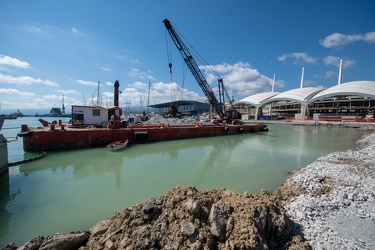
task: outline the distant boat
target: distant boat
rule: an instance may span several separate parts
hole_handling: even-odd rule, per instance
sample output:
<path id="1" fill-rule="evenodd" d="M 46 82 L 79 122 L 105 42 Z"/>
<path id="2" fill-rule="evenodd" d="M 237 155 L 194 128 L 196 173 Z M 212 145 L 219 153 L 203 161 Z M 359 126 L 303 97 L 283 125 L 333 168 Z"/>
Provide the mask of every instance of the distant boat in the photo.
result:
<path id="1" fill-rule="evenodd" d="M 113 151 L 116 150 L 122 149 L 122 148 L 126 147 L 129 141 L 130 140 L 127 139 L 123 140 L 119 140 L 111 143 L 107 145 L 107 148 Z"/>
<path id="2" fill-rule="evenodd" d="M 15 112 L 5 116 L 5 119 L 17 119 L 17 117 L 23 117 L 23 115 L 18 109 L 17 112 Z"/>
<path id="3" fill-rule="evenodd" d="M 18 115 L 15 113 L 11 113 L 13 114 L 7 115 L 6 114 L 5 119 L 17 119 Z"/>

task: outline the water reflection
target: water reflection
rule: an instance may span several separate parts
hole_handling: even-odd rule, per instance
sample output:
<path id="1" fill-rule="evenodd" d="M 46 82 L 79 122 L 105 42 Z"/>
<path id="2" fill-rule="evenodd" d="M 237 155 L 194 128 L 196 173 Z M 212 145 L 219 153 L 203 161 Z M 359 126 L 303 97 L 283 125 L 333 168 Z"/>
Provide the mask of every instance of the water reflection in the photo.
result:
<path id="1" fill-rule="evenodd" d="M 19 165 L 19 171 L 26 176 L 36 171 L 52 170 L 50 172 L 55 173 L 59 170 L 66 171 L 67 168 L 72 167 L 75 178 L 85 178 L 91 175 L 99 176 L 103 176 L 109 173 L 114 173 L 120 180 L 121 168 L 126 168 L 129 163 L 134 163 L 134 160 L 146 157 L 160 156 L 165 157 L 171 161 L 180 162 L 181 152 L 191 150 L 198 151 L 204 149 L 208 149 L 211 151 L 205 161 L 204 165 L 212 166 L 216 164 L 217 159 L 227 158 L 229 161 L 230 157 L 223 157 L 223 155 L 230 155 L 232 148 L 235 148 L 237 144 L 241 144 L 243 140 L 242 135 L 235 138 L 230 136 L 223 137 L 219 140 L 211 140 L 214 138 L 202 139 L 190 139 L 165 142 L 158 142 L 146 144 L 129 144 L 125 149 L 117 151 L 110 151 L 104 147 L 102 148 L 96 148 L 75 150 L 71 150 L 56 152 L 48 152 L 46 157 L 36 161 L 25 164 Z"/>

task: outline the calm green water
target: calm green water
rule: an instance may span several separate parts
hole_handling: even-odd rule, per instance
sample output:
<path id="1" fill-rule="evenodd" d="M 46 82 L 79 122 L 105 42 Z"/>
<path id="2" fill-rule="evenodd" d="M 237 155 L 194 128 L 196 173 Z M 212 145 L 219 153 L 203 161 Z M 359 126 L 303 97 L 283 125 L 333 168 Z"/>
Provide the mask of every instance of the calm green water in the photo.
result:
<path id="1" fill-rule="evenodd" d="M 338 127 L 320 127 L 281 125 L 269 125 L 270 131 L 263 133 L 170 141 L 139 145 L 129 145 L 123 150 L 115 152 L 108 151 L 105 147 L 70 151 L 50 152 L 44 159 L 9 168 L 9 172 L 0 176 L 0 248 L 11 240 L 19 245 L 39 235 L 48 235 L 88 229 L 99 221 L 113 216 L 115 212 L 153 197 L 163 194 L 168 190 L 179 185 L 190 185 L 200 189 L 210 189 L 222 187 L 239 192 L 249 191 L 257 194 L 262 188 L 273 192 L 288 176 L 287 172 L 306 166 L 314 161 L 319 157 L 335 151 L 344 151 L 355 147 L 355 142 L 364 133 L 358 130 Z M 14 137 L 20 129 L 21 124 L 28 124 L 31 128 L 40 125 L 36 118 L 27 117 L 14 120 L 6 120 L 1 132 L 6 137 Z M 8 144 L 9 163 L 34 156 L 22 150 L 22 139 Z"/>

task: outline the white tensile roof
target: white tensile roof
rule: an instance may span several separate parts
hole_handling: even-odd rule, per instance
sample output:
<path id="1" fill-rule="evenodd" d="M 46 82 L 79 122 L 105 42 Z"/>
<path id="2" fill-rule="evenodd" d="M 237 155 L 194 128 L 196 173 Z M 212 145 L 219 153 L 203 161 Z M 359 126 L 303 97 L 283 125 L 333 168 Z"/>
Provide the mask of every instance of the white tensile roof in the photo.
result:
<path id="1" fill-rule="evenodd" d="M 368 97 L 375 100 L 375 81 L 352 81 L 350 82 L 344 83 L 325 89 L 324 88 L 308 87 L 293 89 L 282 93 L 278 92 L 266 92 L 253 95 L 247 97 L 233 103 L 234 105 L 243 104 L 248 105 L 250 104 L 254 106 L 259 107 L 272 102 L 279 101 L 290 101 L 300 103 L 311 103 L 320 100 L 326 99 L 331 97 L 340 96 L 359 96 Z"/>
<path id="2" fill-rule="evenodd" d="M 315 101 L 325 99 L 336 96 L 361 96 L 368 97 L 374 99 L 375 99 L 375 81 L 350 81 L 352 82 L 343 83 L 324 90 L 319 93 L 312 98 L 311 101 Z"/>
<path id="3" fill-rule="evenodd" d="M 243 104 L 250 104 L 256 106 L 261 106 L 263 102 L 276 95 L 280 94 L 280 92 L 263 92 L 265 93 L 260 93 L 249 96 L 233 103 L 234 105 Z"/>
<path id="4" fill-rule="evenodd" d="M 292 101 L 300 103 L 309 103 L 309 99 L 316 94 L 325 89 L 323 88 L 310 87 L 307 87 L 303 88 L 293 89 L 279 94 L 265 101 L 264 103 L 268 103 L 276 101 Z"/>

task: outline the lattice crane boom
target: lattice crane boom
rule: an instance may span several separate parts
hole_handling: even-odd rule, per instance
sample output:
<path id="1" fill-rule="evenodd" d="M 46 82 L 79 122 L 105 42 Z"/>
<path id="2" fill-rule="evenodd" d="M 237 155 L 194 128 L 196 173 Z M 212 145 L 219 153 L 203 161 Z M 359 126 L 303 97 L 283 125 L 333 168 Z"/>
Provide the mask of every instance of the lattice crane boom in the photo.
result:
<path id="1" fill-rule="evenodd" d="M 218 101 L 216 97 L 199 68 L 194 59 L 190 53 L 189 50 L 180 38 L 168 19 L 165 19 L 163 22 L 167 30 L 184 60 L 191 72 L 201 88 L 203 92 L 213 107 L 222 119 L 225 115 L 223 109 L 223 105 Z"/>

